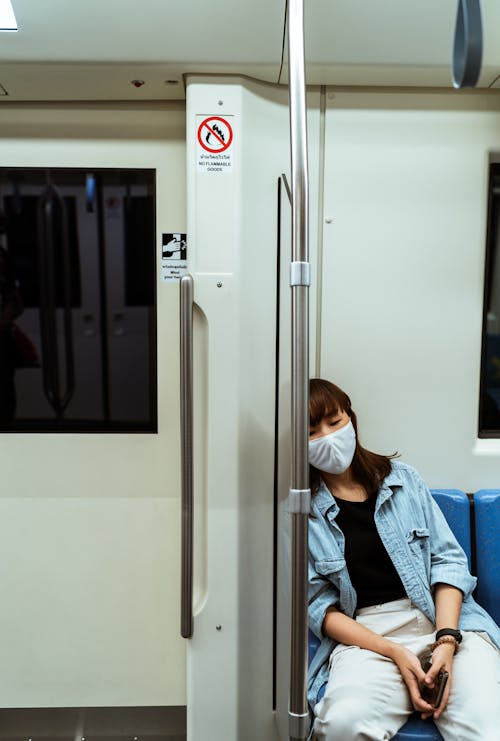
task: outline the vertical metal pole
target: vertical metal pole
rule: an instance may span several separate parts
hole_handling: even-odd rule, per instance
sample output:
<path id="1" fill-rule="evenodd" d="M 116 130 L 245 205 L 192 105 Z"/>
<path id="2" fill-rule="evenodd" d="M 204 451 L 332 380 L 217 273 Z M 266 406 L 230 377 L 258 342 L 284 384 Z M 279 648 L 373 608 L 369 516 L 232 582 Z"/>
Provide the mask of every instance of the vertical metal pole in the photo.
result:
<path id="1" fill-rule="evenodd" d="M 181 442 L 181 504 L 182 512 L 181 535 L 181 635 L 185 638 L 191 638 L 193 633 L 192 587 L 193 583 L 193 392 L 193 305 L 194 283 L 191 275 L 184 275 L 180 281 L 180 400 Z"/>
<path id="2" fill-rule="evenodd" d="M 309 358 L 308 311 L 310 276 L 308 241 L 308 178 L 307 143 L 303 0 L 288 0 L 288 43 L 292 198 L 292 255 L 290 280 L 292 295 L 292 475 L 289 500 L 292 521 L 291 554 L 291 652 L 289 714 L 289 735 L 291 739 L 305 739 L 308 733 L 309 717 L 307 702 L 307 638 L 308 618 L 307 614 L 308 520 L 310 501 L 308 456 L 309 394 Z"/>

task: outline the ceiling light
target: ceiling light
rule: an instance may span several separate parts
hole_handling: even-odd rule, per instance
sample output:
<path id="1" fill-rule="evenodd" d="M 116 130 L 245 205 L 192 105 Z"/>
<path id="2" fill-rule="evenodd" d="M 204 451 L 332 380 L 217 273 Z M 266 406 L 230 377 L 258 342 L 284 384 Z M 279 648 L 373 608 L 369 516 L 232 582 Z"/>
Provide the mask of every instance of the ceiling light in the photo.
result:
<path id="1" fill-rule="evenodd" d="M 0 31 L 17 31 L 18 27 L 14 12 L 12 5 L 11 0 L 0 0 Z"/>

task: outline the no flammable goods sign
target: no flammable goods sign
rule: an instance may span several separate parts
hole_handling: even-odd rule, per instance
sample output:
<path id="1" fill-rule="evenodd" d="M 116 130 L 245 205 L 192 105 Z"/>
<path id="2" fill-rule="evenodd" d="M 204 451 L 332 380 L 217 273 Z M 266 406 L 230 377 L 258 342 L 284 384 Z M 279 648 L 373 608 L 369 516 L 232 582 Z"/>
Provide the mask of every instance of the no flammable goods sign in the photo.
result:
<path id="1" fill-rule="evenodd" d="M 212 116 L 197 116 L 197 135 L 198 149 L 197 154 L 198 170 L 206 173 L 219 174 L 227 172 L 232 168 L 233 136 L 233 129 L 228 117 Z"/>

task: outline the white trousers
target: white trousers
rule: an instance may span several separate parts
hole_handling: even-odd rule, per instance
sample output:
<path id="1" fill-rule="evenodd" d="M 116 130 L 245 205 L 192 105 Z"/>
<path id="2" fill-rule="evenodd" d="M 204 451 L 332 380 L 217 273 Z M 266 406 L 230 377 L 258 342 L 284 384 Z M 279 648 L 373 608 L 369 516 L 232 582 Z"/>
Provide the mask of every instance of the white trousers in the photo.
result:
<path id="1" fill-rule="evenodd" d="M 330 659 L 330 673 L 325 695 L 315 707 L 314 740 L 319 741 L 384 741 L 392 738 L 404 724 L 413 710 L 408 692 L 397 666 L 392 660 L 371 651 L 354 646 L 339 644 L 332 653 Z M 453 660 L 450 694 L 447 707 L 436 723 L 445 741 L 498 741 L 500 737 L 500 653 L 483 634 L 463 631 L 463 639 L 459 650 Z M 435 627 L 407 598 L 361 609 L 357 612 L 356 619 L 373 631 L 407 647 L 419 656 L 428 653 L 435 638 Z"/>

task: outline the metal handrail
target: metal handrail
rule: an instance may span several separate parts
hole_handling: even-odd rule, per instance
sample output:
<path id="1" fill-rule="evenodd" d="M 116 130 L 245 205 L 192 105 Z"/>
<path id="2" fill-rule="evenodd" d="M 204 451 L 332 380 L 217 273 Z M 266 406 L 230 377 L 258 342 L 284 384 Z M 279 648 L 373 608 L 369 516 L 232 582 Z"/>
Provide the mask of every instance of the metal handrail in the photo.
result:
<path id="1" fill-rule="evenodd" d="M 193 279 L 189 274 L 180 279 L 180 413 L 181 435 L 181 506 L 182 510 L 181 535 L 181 635 L 185 638 L 191 638 L 193 634 L 193 527 L 193 296 L 194 292 Z"/>
<path id="2" fill-rule="evenodd" d="M 63 298 L 64 302 L 63 311 L 63 321 L 65 348 L 65 389 L 64 394 L 61 394 L 61 406 L 64 411 L 72 398 L 75 390 L 75 375 L 72 314 L 71 295 L 71 282 L 72 276 L 68 218 L 67 207 L 63 197 L 56 190 L 56 194 L 59 201 L 61 212 L 62 254 L 63 289 Z"/>
<path id="3" fill-rule="evenodd" d="M 289 714 L 289 735 L 291 739 L 307 738 L 309 722 L 307 702 L 307 639 L 308 617 L 307 613 L 308 519 L 310 500 L 308 455 L 309 397 L 309 296 L 310 274 L 308 240 L 308 177 L 304 29 L 304 13 L 303 0 L 288 0 L 288 42 L 292 201 L 292 258 L 291 267 L 292 315 L 292 474 L 289 501 L 292 520 L 291 545 L 291 648 Z"/>
<path id="4" fill-rule="evenodd" d="M 53 231 L 53 201 L 49 194 L 49 186 L 38 200 L 38 237 L 37 242 L 38 252 L 39 306 L 42 360 L 42 373 L 44 393 L 47 400 L 54 409 L 57 416 L 57 387 L 58 361 L 55 318 L 55 303 L 53 281 L 53 251 L 52 247 L 54 242 Z"/>
<path id="5" fill-rule="evenodd" d="M 68 222 L 66 205 L 62 196 L 52 182 L 48 184 L 38 203 L 38 255 L 40 290 L 40 317 L 42 352 L 43 361 L 42 366 L 44 393 L 59 420 L 62 416 L 74 393 L 75 385 L 74 357 L 71 306 L 71 270 Z M 60 213 L 62 245 L 63 294 L 64 298 L 63 317 L 65 364 L 65 387 L 63 392 L 61 388 L 57 331 L 55 284 L 55 256 L 54 207 L 56 202 Z"/>

